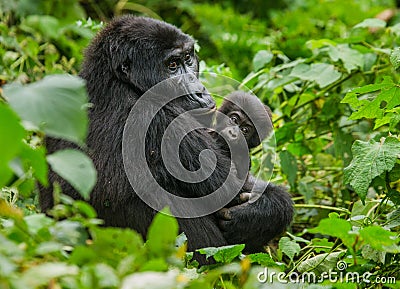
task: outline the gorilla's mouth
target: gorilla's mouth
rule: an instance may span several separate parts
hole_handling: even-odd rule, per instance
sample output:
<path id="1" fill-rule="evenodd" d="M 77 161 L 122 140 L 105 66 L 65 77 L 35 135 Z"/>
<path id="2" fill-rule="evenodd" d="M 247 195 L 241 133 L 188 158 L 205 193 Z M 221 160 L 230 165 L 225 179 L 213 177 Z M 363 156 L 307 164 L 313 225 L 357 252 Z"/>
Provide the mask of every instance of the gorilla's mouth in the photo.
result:
<path id="1" fill-rule="evenodd" d="M 197 101 L 199 105 L 199 108 L 195 110 L 197 111 L 200 112 L 195 114 L 205 114 L 214 113 L 216 109 L 216 104 L 214 100 L 208 92 L 206 91 L 207 92 L 197 93 L 196 92 L 195 101 Z"/>

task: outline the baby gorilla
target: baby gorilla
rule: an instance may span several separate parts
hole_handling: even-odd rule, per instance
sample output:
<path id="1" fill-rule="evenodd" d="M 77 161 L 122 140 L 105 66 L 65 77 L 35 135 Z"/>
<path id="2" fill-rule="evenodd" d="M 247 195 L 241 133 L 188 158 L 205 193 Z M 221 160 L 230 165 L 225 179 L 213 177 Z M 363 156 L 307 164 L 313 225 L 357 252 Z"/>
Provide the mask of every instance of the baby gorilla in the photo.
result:
<path id="1" fill-rule="evenodd" d="M 272 129 L 271 116 L 271 111 L 269 107 L 262 104 L 260 100 L 252 94 L 241 91 L 235 91 L 227 96 L 218 110 L 215 127 L 217 143 L 221 146 L 225 155 L 233 158 L 233 162 L 237 171 L 238 176 L 241 180 L 247 176 L 251 165 L 249 155 L 249 150 L 259 145 L 263 139 L 265 139 Z M 242 134 L 247 145 L 247 147 L 240 143 L 241 137 Z"/>

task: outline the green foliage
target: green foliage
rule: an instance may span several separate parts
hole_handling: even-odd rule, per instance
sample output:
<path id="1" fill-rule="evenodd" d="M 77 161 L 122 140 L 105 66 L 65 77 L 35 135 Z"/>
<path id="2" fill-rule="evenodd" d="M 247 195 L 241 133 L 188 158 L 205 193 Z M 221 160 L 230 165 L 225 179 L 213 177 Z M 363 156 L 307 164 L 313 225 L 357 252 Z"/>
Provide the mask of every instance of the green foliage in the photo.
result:
<path id="1" fill-rule="evenodd" d="M 79 151 L 71 149 L 67 149 L 65 150 L 61 150 L 47 156 L 47 160 L 51 167 L 54 172 L 55 172 L 66 180 L 81 194 L 84 199 L 88 200 L 90 193 L 94 186 L 96 181 L 96 171 L 92 162 L 85 154 Z"/>
<path id="2" fill-rule="evenodd" d="M 390 137 L 386 138 L 382 138 L 380 142 L 372 140 L 368 142 L 356 141 L 353 145 L 353 159 L 349 166 L 344 169 L 344 181 L 352 185 L 352 186 L 360 197 L 362 201 L 365 201 L 367 191 L 373 179 L 378 176 L 386 172 L 390 172 L 393 168 L 399 156 L 400 146 L 400 142 L 395 138 Z"/>
<path id="3" fill-rule="evenodd" d="M 51 75 L 38 82 L 23 86 L 15 84 L 4 87 L 4 94 L 11 107 L 20 115 L 22 119 L 30 129 L 41 131 L 52 137 L 60 138 L 74 142 L 78 144 L 83 144 L 85 140 L 88 125 L 88 121 L 85 107 L 88 101 L 84 81 L 76 77 L 65 75 Z"/>

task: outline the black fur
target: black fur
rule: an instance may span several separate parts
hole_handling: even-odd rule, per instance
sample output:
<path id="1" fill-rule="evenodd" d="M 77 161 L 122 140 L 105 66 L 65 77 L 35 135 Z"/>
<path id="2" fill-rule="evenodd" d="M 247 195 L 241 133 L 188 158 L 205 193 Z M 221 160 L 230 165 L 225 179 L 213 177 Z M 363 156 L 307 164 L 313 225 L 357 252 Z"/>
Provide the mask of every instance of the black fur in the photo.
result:
<path id="1" fill-rule="evenodd" d="M 198 62 L 196 56 L 177 71 L 171 72 L 164 61 L 167 53 L 172 49 L 186 45 L 193 46 L 194 40 L 172 25 L 160 21 L 141 17 L 123 16 L 112 21 L 98 34 L 87 49 L 80 76 L 86 80 L 90 102 L 94 104 L 89 113 L 90 124 L 87 142 L 87 152 L 93 160 L 98 173 L 98 180 L 91 194 L 90 202 L 107 226 L 127 227 L 135 229 L 145 237 L 149 226 L 156 212 L 145 204 L 134 192 L 125 173 L 122 155 L 122 140 L 124 125 L 132 107 L 142 94 L 155 84 L 176 74 L 190 72 L 197 76 L 198 70 Z M 279 187 L 273 187 L 255 203 L 238 205 L 232 213 L 233 219 L 219 222 L 219 214 L 214 214 L 198 218 L 186 219 L 178 219 L 180 230 L 185 232 L 188 238 L 188 250 L 194 250 L 202 247 L 219 246 L 241 242 L 259 249 L 290 223 L 293 209 L 288 194 Z M 168 105 L 158 113 L 147 134 L 146 140 L 147 160 L 153 174 L 161 185 L 172 193 L 179 196 L 194 197 L 205 195 L 215 190 L 224 180 L 229 171 L 230 161 L 223 153 L 213 137 L 205 131 L 198 130 L 191 133 L 186 137 L 180 147 L 182 164 L 187 168 L 194 170 L 199 166 L 198 154 L 205 149 L 211 149 L 217 157 L 217 168 L 210 178 L 200 183 L 191 184 L 178 181 L 167 172 L 159 154 L 159 142 L 164 130 L 172 119 L 190 107 L 213 107 L 208 97 L 202 97 L 195 102 L 182 99 Z M 40 202 L 42 210 L 46 211 L 53 206 L 52 188 L 41 189 Z M 64 193 L 75 198 L 80 197 L 67 183 L 51 172 L 50 179 L 60 183 Z M 49 152 L 71 146 L 65 142 L 48 138 L 47 145 Z M 138 115 L 136 120 L 140 123 L 142 115 Z M 189 123 L 197 120 L 187 118 Z M 223 231 L 218 226 L 222 225 Z"/>

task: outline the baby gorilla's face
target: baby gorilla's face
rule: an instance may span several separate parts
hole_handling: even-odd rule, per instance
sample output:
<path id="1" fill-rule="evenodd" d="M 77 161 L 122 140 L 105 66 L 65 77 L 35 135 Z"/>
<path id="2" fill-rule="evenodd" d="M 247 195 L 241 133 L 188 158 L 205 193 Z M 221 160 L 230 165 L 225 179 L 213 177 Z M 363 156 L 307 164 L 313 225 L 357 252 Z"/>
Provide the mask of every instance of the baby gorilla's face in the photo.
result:
<path id="1" fill-rule="evenodd" d="M 227 115 L 227 118 L 224 118 L 223 121 L 217 123 L 216 129 L 223 138 L 228 142 L 232 144 L 237 143 L 241 133 L 245 138 L 246 142 L 250 149 L 250 144 L 254 134 L 255 128 L 253 124 L 247 116 L 241 109 L 231 110 Z"/>

